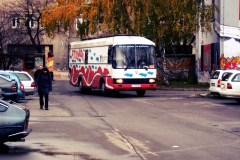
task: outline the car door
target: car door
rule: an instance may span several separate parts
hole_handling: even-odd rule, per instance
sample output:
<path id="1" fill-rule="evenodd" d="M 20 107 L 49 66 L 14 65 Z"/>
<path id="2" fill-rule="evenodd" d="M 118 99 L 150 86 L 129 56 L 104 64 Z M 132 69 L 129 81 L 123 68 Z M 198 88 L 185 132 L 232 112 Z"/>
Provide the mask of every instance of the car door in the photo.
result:
<path id="1" fill-rule="evenodd" d="M 0 145 L 1 143 L 1 137 L 2 137 L 6 136 L 7 132 L 6 134 L 5 126 L 7 123 L 4 115 L 8 108 L 8 106 L 2 103 L 0 103 Z"/>
<path id="2" fill-rule="evenodd" d="M 240 73 L 236 73 L 233 77 L 231 81 L 232 87 L 232 94 L 235 95 L 239 95 L 240 97 Z"/>

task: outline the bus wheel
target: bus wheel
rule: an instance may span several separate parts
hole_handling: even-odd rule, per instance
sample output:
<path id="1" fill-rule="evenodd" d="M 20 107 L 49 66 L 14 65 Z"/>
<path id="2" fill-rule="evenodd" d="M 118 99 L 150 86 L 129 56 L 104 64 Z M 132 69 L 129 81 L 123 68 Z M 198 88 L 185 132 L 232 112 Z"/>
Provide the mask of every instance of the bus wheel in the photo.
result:
<path id="1" fill-rule="evenodd" d="M 137 90 L 136 92 L 139 97 L 143 97 L 145 94 L 146 90 Z"/>
<path id="2" fill-rule="evenodd" d="M 83 84 L 81 79 L 79 79 L 79 91 L 82 93 L 84 93 L 84 89 Z"/>
<path id="3" fill-rule="evenodd" d="M 107 92 L 106 87 L 104 81 L 101 85 L 101 90 L 103 95 L 106 96 L 107 94 Z"/>

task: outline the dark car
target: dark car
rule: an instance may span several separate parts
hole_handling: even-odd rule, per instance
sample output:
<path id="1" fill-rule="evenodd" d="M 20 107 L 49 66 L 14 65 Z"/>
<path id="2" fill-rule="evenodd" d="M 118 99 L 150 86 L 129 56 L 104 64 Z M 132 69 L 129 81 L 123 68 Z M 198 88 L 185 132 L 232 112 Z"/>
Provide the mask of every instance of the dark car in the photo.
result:
<path id="1" fill-rule="evenodd" d="M 4 76 L 0 75 L 0 87 L 2 90 L 2 95 L 4 99 L 9 99 L 17 102 L 19 98 L 19 96 L 17 90 L 18 88 L 17 83 L 14 79 L 10 79 Z"/>
<path id="2" fill-rule="evenodd" d="M 0 100 L 0 144 L 2 144 L 6 142 L 10 142 L 23 141 L 24 139 L 24 137 L 28 136 L 32 129 L 28 127 L 29 119 L 30 115 L 30 111 L 26 107 L 16 103 L 10 103 L 6 101 L 2 100 Z"/>

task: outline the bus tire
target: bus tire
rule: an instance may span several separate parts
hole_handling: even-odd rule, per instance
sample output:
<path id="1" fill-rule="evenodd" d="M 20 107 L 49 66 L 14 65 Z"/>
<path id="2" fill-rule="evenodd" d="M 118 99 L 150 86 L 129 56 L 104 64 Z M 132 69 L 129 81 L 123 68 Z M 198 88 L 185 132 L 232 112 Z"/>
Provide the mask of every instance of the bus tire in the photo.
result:
<path id="1" fill-rule="evenodd" d="M 145 94 L 146 90 L 137 90 L 136 92 L 139 97 L 143 97 Z"/>
<path id="2" fill-rule="evenodd" d="M 82 79 L 80 77 L 79 82 L 79 91 L 80 93 L 84 93 L 85 90 L 83 86 Z"/>
<path id="3" fill-rule="evenodd" d="M 106 88 L 106 86 L 104 82 L 102 82 L 101 85 L 101 90 L 103 95 L 106 96 L 108 95 Z"/>

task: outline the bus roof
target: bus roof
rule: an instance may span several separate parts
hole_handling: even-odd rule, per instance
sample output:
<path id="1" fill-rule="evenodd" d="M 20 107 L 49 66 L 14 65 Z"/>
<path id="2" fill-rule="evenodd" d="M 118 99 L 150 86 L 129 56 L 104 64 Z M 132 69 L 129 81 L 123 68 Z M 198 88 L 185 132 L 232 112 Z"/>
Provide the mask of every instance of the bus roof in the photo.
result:
<path id="1" fill-rule="evenodd" d="M 155 43 L 151 41 L 150 40 L 143 37 L 131 35 L 118 35 L 114 36 L 107 37 L 92 39 L 88 40 L 80 41 L 71 42 L 70 44 L 71 48 L 82 48 L 106 46 L 124 45 L 133 44 L 150 45 L 154 45 L 155 47 Z"/>

